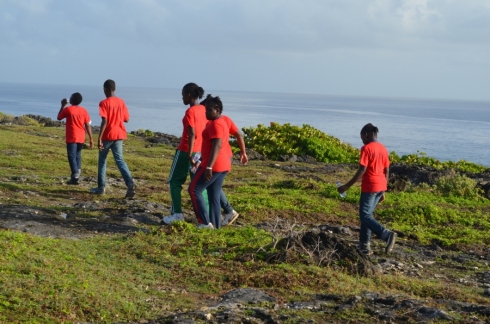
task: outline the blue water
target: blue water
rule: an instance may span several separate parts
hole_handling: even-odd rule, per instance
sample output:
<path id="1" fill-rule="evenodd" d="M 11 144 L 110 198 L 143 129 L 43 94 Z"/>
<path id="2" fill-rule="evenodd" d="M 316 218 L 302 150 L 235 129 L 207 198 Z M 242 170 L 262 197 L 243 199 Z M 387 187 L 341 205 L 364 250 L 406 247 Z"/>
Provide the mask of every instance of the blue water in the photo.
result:
<path id="1" fill-rule="evenodd" d="M 308 124 L 359 148 L 363 145 L 359 137 L 360 129 L 367 123 L 371 122 L 381 130 L 377 138 L 391 151 L 395 151 L 400 155 L 421 151 L 440 160 L 465 160 L 490 166 L 490 102 L 430 100 L 401 99 L 313 95 L 235 92 L 212 90 L 206 92 L 221 96 L 224 106 L 224 113 L 232 118 L 239 127 L 255 126 L 259 124 L 268 125 L 271 121 L 296 125 Z M 98 104 L 104 97 L 101 86 L 41 85 L 0 83 L 0 111 L 12 115 L 37 114 L 55 119 L 59 110 L 61 98 L 69 98 L 72 92 L 80 92 L 84 98 L 82 104 L 89 111 L 94 125 L 99 125 Z M 181 89 L 131 88 L 120 86 L 115 93 L 125 100 L 129 109 L 131 118 L 127 126 L 128 130 L 148 129 L 181 136 L 182 127 L 181 120 L 186 108 L 181 101 Z"/>

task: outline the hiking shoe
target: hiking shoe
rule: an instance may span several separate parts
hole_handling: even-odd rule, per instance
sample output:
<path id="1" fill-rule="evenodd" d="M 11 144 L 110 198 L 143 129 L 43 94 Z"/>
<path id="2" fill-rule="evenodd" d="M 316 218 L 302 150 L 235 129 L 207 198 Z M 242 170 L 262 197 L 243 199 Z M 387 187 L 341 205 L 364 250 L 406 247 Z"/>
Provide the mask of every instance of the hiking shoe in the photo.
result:
<path id="1" fill-rule="evenodd" d="M 129 185 L 127 190 L 125 198 L 133 198 L 135 196 L 136 192 L 136 190 L 137 186 L 133 183 Z"/>
<path id="2" fill-rule="evenodd" d="M 370 256 L 373 255 L 373 251 L 369 249 L 360 249 L 360 252 L 366 256 Z"/>
<path id="3" fill-rule="evenodd" d="M 184 221 L 184 217 L 182 213 L 176 213 L 170 216 L 164 216 L 162 222 L 168 225 L 176 221 Z"/>
<path id="4" fill-rule="evenodd" d="M 199 229 L 215 229 L 212 223 L 210 223 L 206 225 L 204 224 L 200 224 L 196 227 Z"/>
<path id="5" fill-rule="evenodd" d="M 391 252 L 393 248 L 397 237 L 397 233 L 391 231 L 386 242 L 385 253 L 387 254 Z"/>
<path id="6" fill-rule="evenodd" d="M 66 182 L 67 184 L 72 185 L 78 185 L 79 183 L 79 179 L 77 178 L 71 178 L 70 180 Z"/>
<path id="7" fill-rule="evenodd" d="M 222 226 L 226 226 L 231 224 L 239 217 L 239 213 L 234 210 L 231 211 L 231 212 L 224 215 L 224 218 L 222 222 Z"/>
<path id="8" fill-rule="evenodd" d="M 98 187 L 90 189 L 90 193 L 100 195 L 105 194 L 105 187 Z"/>

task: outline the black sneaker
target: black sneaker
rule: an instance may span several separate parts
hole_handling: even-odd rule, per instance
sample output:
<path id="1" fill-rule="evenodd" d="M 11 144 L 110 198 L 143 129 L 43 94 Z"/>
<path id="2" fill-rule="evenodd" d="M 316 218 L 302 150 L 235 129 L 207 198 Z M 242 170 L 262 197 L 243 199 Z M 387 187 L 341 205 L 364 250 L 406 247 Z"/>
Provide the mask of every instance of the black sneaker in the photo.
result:
<path id="1" fill-rule="evenodd" d="M 67 184 L 72 185 L 78 185 L 79 183 L 79 179 L 77 178 L 71 178 L 70 180 L 66 182 Z"/>
<path id="2" fill-rule="evenodd" d="M 136 192 L 136 190 L 137 186 L 133 183 L 130 185 L 129 185 L 127 190 L 125 198 L 133 198 L 135 196 Z"/>
<path id="3" fill-rule="evenodd" d="M 365 256 L 369 256 L 373 255 L 373 251 L 369 249 L 361 249 L 361 251 L 360 249 L 361 253 L 365 255 Z"/>
<path id="4" fill-rule="evenodd" d="M 391 252 L 393 248 L 397 237 L 397 233 L 391 231 L 386 242 L 385 253 L 387 254 Z"/>

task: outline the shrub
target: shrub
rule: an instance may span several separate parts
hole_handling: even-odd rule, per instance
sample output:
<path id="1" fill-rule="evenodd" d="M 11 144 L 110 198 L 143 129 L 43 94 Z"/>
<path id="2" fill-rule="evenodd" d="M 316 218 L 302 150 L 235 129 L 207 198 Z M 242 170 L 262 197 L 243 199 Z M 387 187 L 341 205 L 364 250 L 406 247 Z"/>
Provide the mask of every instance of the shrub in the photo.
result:
<path id="1" fill-rule="evenodd" d="M 476 187 L 476 181 L 465 176 L 453 173 L 453 174 L 439 178 L 435 184 L 436 189 L 441 195 L 446 197 L 453 196 L 467 198 L 471 199 L 476 198 L 481 196 L 482 190 Z"/>
<path id="2" fill-rule="evenodd" d="M 354 163 L 358 161 L 359 155 L 359 150 L 348 144 L 342 142 L 338 139 L 332 136 L 328 135 L 313 127 L 305 124 L 301 127 L 297 126 L 293 126 L 288 123 L 283 125 L 272 122 L 268 128 L 261 124 L 256 127 L 243 128 L 245 142 L 247 147 L 256 151 L 271 159 L 278 159 L 280 155 L 293 154 L 302 156 L 309 155 L 322 162 L 345 163 Z M 236 143 L 231 144 L 236 146 Z"/>
<path id="3" fill-rule="evenodd" d="M 17 124 L 21 125 L 32 126 L 40 126 L 39 122 L 32 118 L 25 115 L 21 115 L 23 116 L 15 117 L 14 120 L 15 120 Z"/>
<path id="4" fill-rule="evenodd" d="M 5 114 L 1 112 L 0 113 L 0 123 L 9 123 L 13 122 L 14 118 L 14 116 L 12 115 Z"/>

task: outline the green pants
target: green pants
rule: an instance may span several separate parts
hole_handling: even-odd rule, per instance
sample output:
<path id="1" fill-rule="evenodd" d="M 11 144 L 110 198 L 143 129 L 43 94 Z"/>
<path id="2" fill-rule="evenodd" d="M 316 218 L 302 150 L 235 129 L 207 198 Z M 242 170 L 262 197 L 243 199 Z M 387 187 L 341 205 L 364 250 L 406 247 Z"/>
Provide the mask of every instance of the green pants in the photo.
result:
<path id="1" fill-rule="evenodd" d="M 182 213 L 181 193 L 188 174 L 189 174 L 192 180 L 194 174 L 189 171 L 190 167 L 190 163 L 189 158 L 187 153 L 176 149 L 176 153 L 171 167 L 168 183 L 169 182 L 172 204 L 171 213 Z M 206 191 L 203 192 L 204 200 L 208 206 L 208 200 L 207 193 Z"/>

